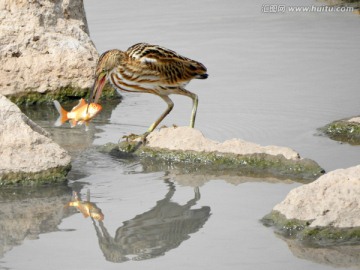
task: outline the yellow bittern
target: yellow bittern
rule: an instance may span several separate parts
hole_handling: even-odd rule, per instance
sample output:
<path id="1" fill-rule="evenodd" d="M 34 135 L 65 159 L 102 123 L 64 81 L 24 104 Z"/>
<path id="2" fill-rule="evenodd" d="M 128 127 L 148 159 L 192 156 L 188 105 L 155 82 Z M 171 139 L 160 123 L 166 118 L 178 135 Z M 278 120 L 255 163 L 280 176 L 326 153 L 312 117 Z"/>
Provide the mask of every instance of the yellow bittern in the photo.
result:
<path id="1" fill-rule="evenodd" d="M 169 98 L 169 94 L 177 94 L 187 96 L 191 98 L 193 102 L 193 106 L 191 115 L 190 126 L 194 127 L 198 103 L 198 96 L 184 88 L 191 79 L 206 79 L 208 76 L 206 67 L 202 64 L 198 62 L 182 56 L 173 51 L 157 45 L 152 45 L 145 43 L 139 43 L 132 46 L 125 51 L 115 49 L 104 52 L 100 57 L 96 69 L 94 86 L 90 95 L 89 103 L 93 102 L 97 103 L 100 97 L 104 84 L 108 81 L 117 89 L 127 92 L 139 92 L 155 94 L 159 96 L 167 103 L 168 107 L 143 135 L 145 137 L 156 128 L 159 124 L 170 112 L 174 105 L 173 101 Z"/>

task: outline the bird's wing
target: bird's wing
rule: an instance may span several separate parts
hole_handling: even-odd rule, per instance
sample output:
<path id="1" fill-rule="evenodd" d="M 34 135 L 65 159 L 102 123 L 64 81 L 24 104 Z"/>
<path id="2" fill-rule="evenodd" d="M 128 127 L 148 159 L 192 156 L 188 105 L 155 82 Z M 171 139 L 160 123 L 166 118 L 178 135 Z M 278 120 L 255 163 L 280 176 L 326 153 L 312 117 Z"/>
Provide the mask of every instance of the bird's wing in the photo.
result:
<path id="1" fill-rule="evenodd" d="M 132 46 L 127 50 L 127 54 L 133 59 L 146 66 L 150 69 L 155 70 L 159 72 L 159 76 L 170 83 L 188 81 L 198 76 L 206 73 L 206 68 L 200 63 L 190 59 L 182 56 L 173 51 L 163 47 L 156 45 L 152 45 L 145 43 L 139 43 Z"/>

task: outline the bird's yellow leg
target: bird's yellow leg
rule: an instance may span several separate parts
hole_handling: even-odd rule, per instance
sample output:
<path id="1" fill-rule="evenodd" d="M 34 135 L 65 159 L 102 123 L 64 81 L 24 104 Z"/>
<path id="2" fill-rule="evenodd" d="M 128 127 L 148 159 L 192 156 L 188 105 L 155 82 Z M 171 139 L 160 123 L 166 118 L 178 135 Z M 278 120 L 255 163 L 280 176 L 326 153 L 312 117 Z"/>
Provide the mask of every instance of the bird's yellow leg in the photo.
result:
<path id="1" fill-rule="evenodd" d="M 190 97 L 192 99 L 193 103 L 192 111 L 190 121 L 190 127 L 193 128 L 194 128 L 196 115 L 197 111 L 198 103 L 198 96 L 195 94 L 183 88 L 179 88 L 179 90 L 178 94 Z"/>
<path id="2" fill-rule="evenodd" d="M 196 115 L 197 111 L 198 103 L 198 97 L 197 95 L 192 93 L 192 95 L 190 97 L 192 98 L 193 102 L 192 115 L 191 113 L 190 127 L 193 128 L 194 128 Z"/>
<path id="3" fill-rule="evenodd" d="M 166 116 L 170 113 L 174 106 L 174 104 L 171 99 L 167 96 L 159 96 L 167 103 L 168 107 L 167 108 L 161 115 L 148 129 L 143 135 L 147 134 L 146 135 L 146 136 L 154 130 Z"/>

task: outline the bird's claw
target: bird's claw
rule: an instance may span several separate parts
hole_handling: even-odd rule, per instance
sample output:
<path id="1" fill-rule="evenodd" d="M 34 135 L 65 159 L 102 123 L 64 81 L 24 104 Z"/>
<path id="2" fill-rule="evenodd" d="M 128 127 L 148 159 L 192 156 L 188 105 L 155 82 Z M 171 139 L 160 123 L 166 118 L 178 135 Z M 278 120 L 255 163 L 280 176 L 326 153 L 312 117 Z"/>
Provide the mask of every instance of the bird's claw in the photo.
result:
<path id="1" fill-rule="evenodd" d="M 140 137 L 140 135 L 135 134 L 131 133 L 133 134 L 126 135 L 125 134 L 122 138 L 126 140 L 126 142 L 133 141 Z"/>
<path id="2" fill-rule="evenodd" d="M 146 143 L 146 137 L 151 133 L 149 132 L 145 132 L 145 133 L 141 135 L 133 134 L 125 135 L 121 138 L 123 138 L 127 141 L 125 142 L 132 142 L 139 139 L 139 140 L 144 146 Z"/>
<path id="3" fill-rule="evenodd" d="M 164 128 L 168 128 L 168 126 L 164 125 L 159 128 L 160 130 Z M 172 125 L 173 128 L 177 128 L 178 126 L 175 124 Z"/>

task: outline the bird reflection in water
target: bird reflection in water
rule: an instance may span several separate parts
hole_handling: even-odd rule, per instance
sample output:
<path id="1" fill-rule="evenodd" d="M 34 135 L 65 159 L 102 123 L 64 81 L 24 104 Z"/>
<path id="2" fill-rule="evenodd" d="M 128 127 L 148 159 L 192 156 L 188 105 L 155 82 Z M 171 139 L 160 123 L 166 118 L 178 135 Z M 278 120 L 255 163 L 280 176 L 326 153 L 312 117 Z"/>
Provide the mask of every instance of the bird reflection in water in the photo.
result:
<path id="1" fill-rule="evenodd" d="M 188 201 L 184 206 L 171 201 L 176 190 L 174 185 L 171 181 L 166 181 L 169 187 L 169 190 L 164 199 L 158 201 L 152 209 L 142 214 L 136 216 L 132 219 L 124 222 L 122 226 L 117 229 L 114 237 L 111 236 L 101 220 L 96 224 L 93 218 L 93 224 L 95 228 L 99 242 L 100 247 L 106 259 L 112 262 L 124 262 L 130 260 L 141 260 L 148 259 L 164 255 L 168 251 L 177 247 L 184 241 L 190 238 L 189 234 L 197 232 L 206 222 L 210 215 L 210 207 L 204 206 L 198 209 L 191 209 L 197 202 L 200 198 L 199 188 L 195 188 L 194 197 Z"/>

